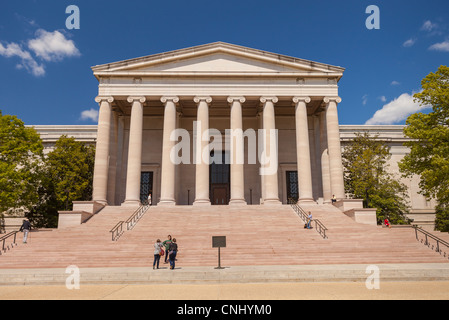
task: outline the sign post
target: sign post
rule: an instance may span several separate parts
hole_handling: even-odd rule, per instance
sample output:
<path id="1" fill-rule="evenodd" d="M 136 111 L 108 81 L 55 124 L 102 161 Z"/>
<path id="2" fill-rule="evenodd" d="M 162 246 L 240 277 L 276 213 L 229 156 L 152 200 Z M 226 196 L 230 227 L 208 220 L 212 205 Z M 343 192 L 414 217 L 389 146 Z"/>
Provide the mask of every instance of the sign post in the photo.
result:
<path id="1" fill-rule="evenodd" d="M 217 269 L 223 269 L 225 268 L 221 267 L 221 261 L 220 248 L 225 248 L 226 246 L 226 236 L 212 236 L 212 247 L 214 248 L 218 248 L 218 267 L 214 268 Z"/>

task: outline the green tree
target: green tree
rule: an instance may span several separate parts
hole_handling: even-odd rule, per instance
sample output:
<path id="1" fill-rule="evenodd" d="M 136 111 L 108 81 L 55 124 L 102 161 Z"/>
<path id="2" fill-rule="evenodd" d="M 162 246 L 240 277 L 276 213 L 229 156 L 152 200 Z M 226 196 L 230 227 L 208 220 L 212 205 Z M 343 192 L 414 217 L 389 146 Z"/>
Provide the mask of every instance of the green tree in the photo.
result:
<path id="1" fill-rule="evenodd" d="M 409 210 L 407 203 L 407 187 L 402 183 L 396 180 L 394 176 L 388 172 L 388 160 L 391 158 L 390 149 L 385 143 L 377 138 L 378 136 L 371 137 L 367 131 L 363 133 L 356 133 L 356 137 L 345 147 L 342 156 L 344 171 L 345 192 L 349 194 L 354 198 L 363 199 L 364 207 L 369 208 L 377 208 L 377 220 L 379 224 L 387 217 L 394 224 L 406 224 L 410 221 L 405 217 Z"/>
<path id="2" fill-rule="evenodd" d="M 10 209 L 26 209 L 31 207 L 38 199 L 38 189 L 41 183 L 41 168 L 43 164 L 43 145 L 40 136 L 33 128 L 25 127 L 24 123 L 14 115 L 3 115 L 0 109 L 0 212 L 4 212 Z"/>
<path id="3" fill-rule="evenodd" d="M 70 210 L 72 201 L 79 200 L 90 200 L 92 193 L 93 170 L 94 164 L 95 151 L 94 147 L 75 140 L 73 137 L 61 136 L 56 143 L 54 150 L 47 155 L 46 163 L 48 172 L 48 176 L 51 180 L 54 187 L 54 191 L 56 199 L 63 207 L 66 210 Z"/>
<path id="4" fill-rule="evenodd" d="M 421 190 L 421 194 L 428 198 L 433 198 L 437 200 L 439 204 L 437 208 L 437 219 L 447 220 L 446 222 L 440 221 L 435 226 L 441 231 L 449 231 L 449 216 L 448 212 L 449 202 L 449 67 L 445 66 L 440 66 L 437 72 L 428 74 L 421 82 L 422 91 L 414 95 L 415 101 L 422 105 L 431 106 L 432 110 L 429 114 L 419 113 L 415 113 L 408 117 L 404 131 L 404 135 L 411 139 L 404 144 L 410 148 L 410 153 L 406 155 L 399 164 L 400 171 L 407 177 L 418 175 L 420 179 L 419 185 Z"/>
<path id="5" fill-rule="evenodd" d="M 68 138 L 65 134 L 56 141 L 54 149 L 46 156 L 42 184 L 39 190 L 39 200 L 27 215 L 36 227 L 56 227 L 58 219 L 58 210 L 71 210 L 73 201 L 84 201 L 91 200 L 95 149 L 94 147 L 75 140 L 73 137 Z"/>

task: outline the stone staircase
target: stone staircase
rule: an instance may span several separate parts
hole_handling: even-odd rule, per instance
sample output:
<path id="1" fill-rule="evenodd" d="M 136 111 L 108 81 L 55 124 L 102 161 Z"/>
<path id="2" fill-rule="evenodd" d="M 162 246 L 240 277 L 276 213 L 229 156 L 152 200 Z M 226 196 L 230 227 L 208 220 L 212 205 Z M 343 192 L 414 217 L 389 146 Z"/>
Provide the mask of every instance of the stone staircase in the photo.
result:
<path id="1" fill-rule="evenodd" d="M 109 230 L 119 221 L 126 219 L 135 211 L 128 207 L 106 207 L 86 223 L 74 228 L 32 232 L 29 244 L 22 244 L 20 240 L 17 247 L 0 256 L 0 269 L 27 268 L 65 268 L 70 265 L 75 265 L 81 268 L 118 267 L 147 267 L 153 265 L 153 245 L 157 239 L 165 240 L 169 233 L 178 240 L 179 250 L 177 267 L 217 266 L 217 249 L 212 248 L 212 236 L 227 236 L 227 247 L 221 250 L 221 266 L 241 266 L 359 264 L 430 263 L 447 263 L 448 259 L 441 256 L 416 241 L 414 230 L 410 228 L 394 228 L 390 229 L 358 224 L 331 205 L 316 205 L 302 206 L 306 211 L 311 210 L 314 218 L 320 220 L 328 229 L 328 239 L 323 239 L 316 231 L 303 228 L 304 223 L 289 205 L 275 206 L 248 205 L 243 207 L 221 206 L 198 207 L 188 206 L 160 207 L 152 206 L 131 231 L 126 231 L 117 242 L 112 241 Z M 160 266 L 164 266 L 162 258 Z"/>

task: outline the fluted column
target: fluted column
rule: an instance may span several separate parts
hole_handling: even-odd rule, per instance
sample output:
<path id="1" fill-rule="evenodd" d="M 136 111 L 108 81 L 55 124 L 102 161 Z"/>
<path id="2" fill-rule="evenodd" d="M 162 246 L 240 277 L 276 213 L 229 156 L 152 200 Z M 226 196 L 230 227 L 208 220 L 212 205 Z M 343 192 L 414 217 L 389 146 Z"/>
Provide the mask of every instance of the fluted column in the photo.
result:
<path id="1" fill-rule="evenodd" d="M 141 174 L 142 152 L 142 141 L 143 119 L 143 104 L 147 99 L 144 97 L 135 97 L 129 96 L 127 101 L 132 104 L 129 137 L 128 158 L 127 169 L 126 192 L 126 196 L 124 205 L 139 205 L 140 201 L 140 184 Z"/>
<path id="2" fill-rule="evenodd" d="M 113 111 L 111 119 L 110 138 L 110 149 L 109 151 L 110 155 L 109 162 L 108 185 L 108 192 L 107 197 L 109 205 L 116 205 L 116 201 L 115 194 L 116 187 L 117 165 L 118 141 L 118 125 L 119 117 L 117 113 Z"/>
<path id="3" fill-rule="evenodd" d="M 230 176 L 231 198 L 229 204 L 232 205 L 246 205 L 246 202 L 244 198 L 244 151 L 243 130 L 242 109 L 242 105 L 245 101 L 245 97 L 228 97 L 227 100 L 231 107 L 230 114 L 230 126 L 232 134 L 231 137 L 231 153 Z"/>
<path id="4" fill-rule="evenodd" d="M 341 102 L 341 97 L 325 97 L 324 100 L 326 104 L 326 117 L 327 139 L 328 143 L 329 165 L 330 181 L 332 194 L 336 196 L 337 199 L 345 199 L 344 185 L 343 170 L 341 152 L 340 136 L 338 119 L 337 104 Z"/>
<path id="5" fill-rule="evenodd" d="M 195 153 L 196 172 L 195 175 L 196 179 L 195 182 L 195 200 L 192 205 L 210 205 L 209 184 L 209 138 L 208 140 L 209 134 L 209 105 L 212 101 L 212 98 L 208 96 L 196 96 L 193 101 L 197 104 L 197 126 L 193 129 L 196 130 Z"/>
<path id="6" fill-rule="evenodd" d="M 306 104 L 311 102 L 310 97 L 294 97 L 293 101 L 295 105 L 296 139 L 297 168 L 298 176 L 299 197 L 298 201 L 303 202 L 312 202 L 313 198 L 312 175 L 311 170 L 310 147 L 309 136 L 307 112 L 307 108 Z"/>
<path id="7" fill-rule="evenodd" d="M 175 196 L 175 171 L 176 169 L 175 164 L 172 160 L 170 154 L 174 147 L 176 142 L 170 140 L 170 136 L 176 128 L 177 116 L 176 105 L 179 101 L 179 97 L 173 96 L 169 97 L 165 96 L 161 98 L 161 102 L 165 104 L 164 119 L 163 134 L 162 157 L 161 180 L 161 197 L 159 205 L 176 205 Z"/>
<path id="8" fill-rule="evenodd" d="M 322 181 L 323 197 L 324 203 L 330 203 L 332 195 L 330 180 L 329 167 L 329 159 L 327 143 L 328 144 L 327 138 L 326 117 L 326 112 L 321 112 L 319 117 L 320 125 L 319 123 L 320 131 L 320 138 L 319 136 L 320 143 L 321 175 Z"/>
<path id="9" fill-rule="evenodd" d="M 109 161 L 110 139 L 112 107 L 111 104 L 114 100 L 113 97 L 107 96 L 99 96 L 94 100 L 100 104 L 96 148 L 93 183 L 93 192 L 92 197 L 93 201 L 97 201 L 104 204 L 107 204 L 107 193 L 108 183 Z"/>
<path id="10" fill-rule="evenodd" d="M 264 151 L 263 149 L 264 156 L 262 156 L 262 162 L 260 174 L 264 174 L 264 204 L 281 204 L 279 199 L 278 178 L 278 154 L 277 137 L 276 133 L 274 104 L 278 102 L 278 97 L 261 97 L 260 100 L 263 105 L 263 129 L 265 130 L 264 139 Z"/>

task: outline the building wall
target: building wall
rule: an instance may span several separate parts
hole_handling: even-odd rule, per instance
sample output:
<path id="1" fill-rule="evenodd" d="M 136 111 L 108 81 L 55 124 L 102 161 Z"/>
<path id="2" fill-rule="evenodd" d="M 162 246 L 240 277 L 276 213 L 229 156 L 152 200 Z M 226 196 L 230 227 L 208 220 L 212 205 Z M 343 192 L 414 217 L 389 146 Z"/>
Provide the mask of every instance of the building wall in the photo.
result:
<path id="1" fill-rule="evenodd" d="M 342 148 L 354 137 L 356 132 L 368 131 L 372 135 L 379 135 L 379 139 L 385 140 L 390 147 L 392 157 L 389 163 L 389 170 L 400 180 L 408 186 L 409 200 L 411 210 L 410 217 L 422 225 L 431 229 L 434 222 L 434 215 L 435 201 L 427 199 L 419 193 L 419 177 L 408 179 L 401 177 L 398 167 L 398 163 L 409 150 L 403 144 L 406 139 L 403 134 L 403 126 L 395 125 L 384 126 L 346 125 L 340 125 L 340 132 Z M 163 117 L 144 117 L 144 126 L 142 161 L 142 171 L 153 171 L 153 198 L 156 204 L 160 197 L 160 167 L 161 161 Z M 279 197 L 283 203 L 287 203 L 286 182 L 286 171 L 296 170 L 296 148 L 292 147 L 296 139 L 294 118 L 285 116 L 276 117 L 276 126 L 278 130 L 279 152 L 279 168 L 278 172 L 279 190 Z M 33 126 L 42 137 L 46 154 L 53 149 L 55 141 L 62 135 L 73 136 L 79 141 L 90 143 L 96 143 L 96 126 L 59 126 Z M 191 204 L 195 198 L 195 165 L 191 163 L 177 166 L 176 199 L 178 204 Z M 312 170 L 313 191 L 315 200 L 322 198 L 321 171 L 320 161 L 317 150 L 318 146 L 319 129 L 317 123 L 313 117 L 309 117 L 309 133 Z M 127 156 L 127 144 L 129 133 L 129 118 L 125 117 L 123 123 L 124 128 L 123 135 L 120 139 L 118 166 L 116 181 L 117 188 L 115 202 L 118 205 L 124 201 L 125 195 Z M 248 204 L 259 204 L 261 196 L 261 179 L 258 173 L 260 164 L 248 164 L 248 142 L 245 140 L 245 199 Z M 224 137 L 225 129 L 229 127 L 229 119 L 221 117 L 210 117 L 209 126 L 220 131 Z M 257 130 L 260 126 L 260 117 L 243 117 L 243 130 L 251 129 Z M 194 118 L 190 117 L 185 118 L 179 117 L 177 126 L 188 131 L 192 140 L 193 124 Z M 190 154 L 193 160 L 193 148 L 191 143 Z M 226 143 L 223 139 L 223 150 Z"/>

